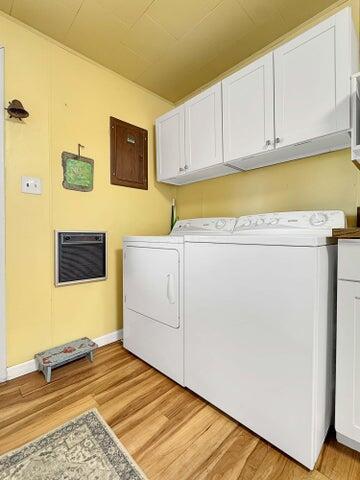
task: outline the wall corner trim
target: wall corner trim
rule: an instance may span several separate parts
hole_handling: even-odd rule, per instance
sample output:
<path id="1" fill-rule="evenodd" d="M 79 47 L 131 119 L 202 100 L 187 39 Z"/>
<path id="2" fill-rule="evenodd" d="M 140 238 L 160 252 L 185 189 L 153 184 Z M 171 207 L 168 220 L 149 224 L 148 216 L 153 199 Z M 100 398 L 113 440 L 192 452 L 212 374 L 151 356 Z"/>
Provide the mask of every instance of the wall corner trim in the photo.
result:
<path id="1" fill-rule="evenodd" d="M 37 370 L 36 363 L 34 359 L 7 368 L 7 380 L 11 380 L 29 373 L 33 372 Z M 93 339 L 97 343 L 99 347 L 101 347 L 120 340 L 123 338 L 123 330 L 121 329 L 116 331 L 115 331 Z"/>

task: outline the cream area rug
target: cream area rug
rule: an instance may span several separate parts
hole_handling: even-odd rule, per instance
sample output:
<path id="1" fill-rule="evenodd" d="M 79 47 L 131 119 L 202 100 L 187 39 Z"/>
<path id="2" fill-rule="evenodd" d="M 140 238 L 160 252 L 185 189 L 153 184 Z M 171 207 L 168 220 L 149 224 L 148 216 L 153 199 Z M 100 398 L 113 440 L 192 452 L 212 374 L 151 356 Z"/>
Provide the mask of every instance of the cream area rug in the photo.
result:
<path id="1" fill-rule="evenodd" d="M 124 447 L 96 410 L 90 410 L 69 422 L 20 448 L 10 452 L 0 457 L 0 480 L 143 480 L 147 478 L 136 464 Z"/>

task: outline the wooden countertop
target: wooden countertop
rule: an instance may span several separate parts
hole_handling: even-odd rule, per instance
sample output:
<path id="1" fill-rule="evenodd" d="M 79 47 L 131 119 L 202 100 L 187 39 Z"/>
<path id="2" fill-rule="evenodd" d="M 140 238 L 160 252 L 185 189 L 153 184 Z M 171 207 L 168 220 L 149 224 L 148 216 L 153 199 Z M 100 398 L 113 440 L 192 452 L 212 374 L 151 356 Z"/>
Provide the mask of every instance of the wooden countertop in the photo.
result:
<path id="1" fill-rule="evenodd" d="M 352 227 L 350 228 L 343 228 L 333 229 L 332 232 L 332 236 L 333 238 L 342 239 L 360 239 L 360 227 Z"/>

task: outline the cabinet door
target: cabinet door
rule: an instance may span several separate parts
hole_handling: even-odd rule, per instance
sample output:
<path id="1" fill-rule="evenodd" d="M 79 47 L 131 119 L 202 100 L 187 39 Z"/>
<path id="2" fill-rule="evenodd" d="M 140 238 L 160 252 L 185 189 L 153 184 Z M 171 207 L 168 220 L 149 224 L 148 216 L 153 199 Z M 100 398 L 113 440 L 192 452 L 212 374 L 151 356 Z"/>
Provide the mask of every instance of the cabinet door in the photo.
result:
<path id="1" fill-rule="evenodd" d="M 360 442 L 360 283 L 347 281 L 338 281 L 338 304 L 337 327 L 337 351 L 336 396 L 336 419 L 335 423 L 337 432 L 355 441 Z"/>
<path id="2" fill-rule="evenodd" d="M 222 114 L 221 83 L 219 83 L 186 102 L 185 107 L 185 170 L 196 170 L 223 163 L 222 142 Z"/>
<path id="3" fill-rule="evenodd" d="M 350 37 L 351 16 L 350 9 L 344 9 L 335 15 L 275 50 L 274 55 L 275 77 L 275 133 L 277 146 L 281 147 L 323 136 L 338 131 L 345 130 L 350 127 L 349 108 L 351 63 L 350 59 L 351 51 Z"/>
<path id="4" fill-rule="evenodd" d="M 157 178 L 159 181 L 174 178 L 184 171 L 184 106 L 181 105 L 162 116 L 156 120 L 156 137 L 157 143 L 156 147 L 157 157 Z"/>
<path id="5" fill-rule="evenodd" d="M 228 162 L 265 151 L 274 149 L 274 125 L 273 74 L 273 54 L 271 52 L 222 81 L 223 91 L 223 120 L 224 142 L 224 161 Z"/>

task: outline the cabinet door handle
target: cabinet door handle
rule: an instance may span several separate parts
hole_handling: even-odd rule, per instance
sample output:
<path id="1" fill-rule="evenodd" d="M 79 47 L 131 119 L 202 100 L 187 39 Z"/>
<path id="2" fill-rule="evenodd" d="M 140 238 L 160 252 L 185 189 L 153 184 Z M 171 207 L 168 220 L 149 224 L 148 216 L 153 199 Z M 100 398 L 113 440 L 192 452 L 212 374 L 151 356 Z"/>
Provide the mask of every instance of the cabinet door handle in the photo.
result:
<path id="1" fill-rule="evenodd" d="M 270 145 L 271 147 L 271 143 L 272 143 L 270 139 L 266 140 L 265 144 L 265 148 L 269 147 Z"/>
<path id="2" fill-rule="evenodd" d="M 281 141 L 280 137 L 276 137 L 275 140 L 275 144 L 279 144 Z"/>
<path id="3" fill-rule="evenodd" d="M 189 168 L 188 164 L 187 166 L 186 164 L 184 167 L 185 170 L 188 170 Z"/>
<path id="4" fill-rule="evenodd" d="M 180 167 L 179 170 L 179 172 L 183 172 L 184 170 L 184 168 Z"/>
<path id="5" fill-rule="evenodd" d="M 172 274 L 167 274 L 167 297 L 170 304 L 174 304 L 175 302 L 175 298 L 174 279 L 174 275 Z"/>

